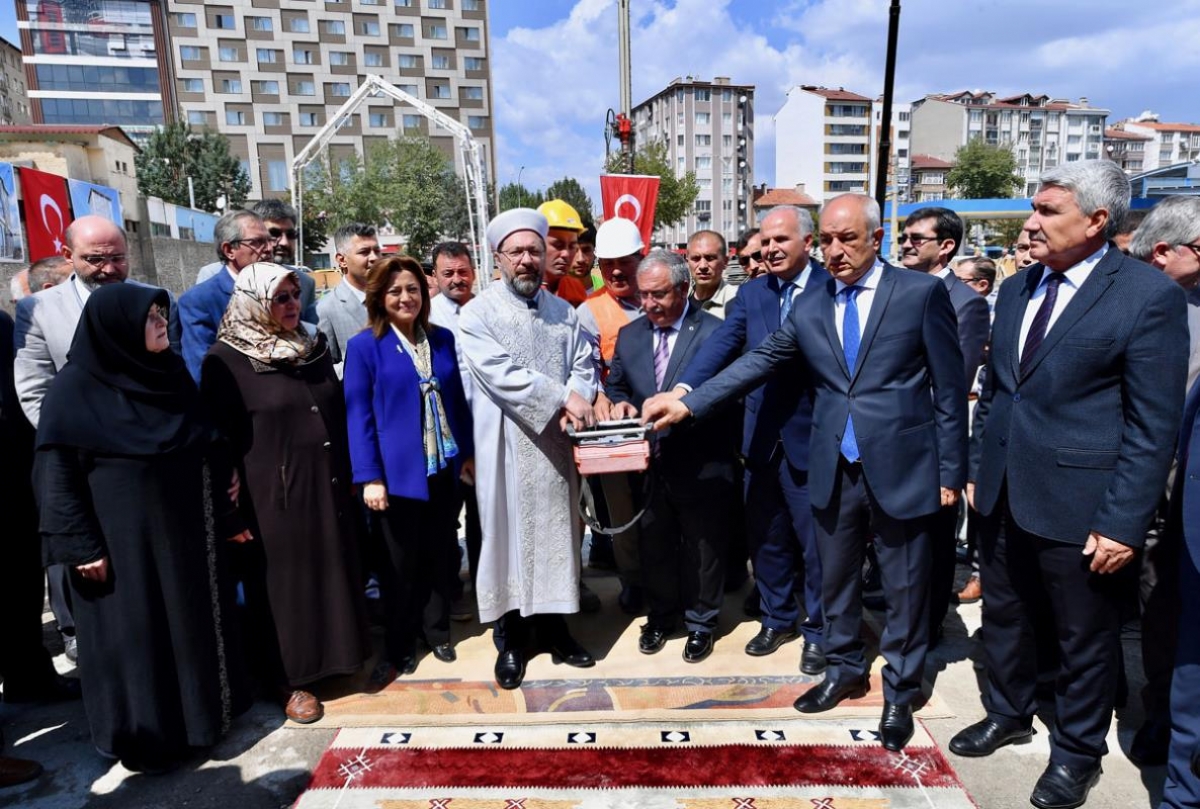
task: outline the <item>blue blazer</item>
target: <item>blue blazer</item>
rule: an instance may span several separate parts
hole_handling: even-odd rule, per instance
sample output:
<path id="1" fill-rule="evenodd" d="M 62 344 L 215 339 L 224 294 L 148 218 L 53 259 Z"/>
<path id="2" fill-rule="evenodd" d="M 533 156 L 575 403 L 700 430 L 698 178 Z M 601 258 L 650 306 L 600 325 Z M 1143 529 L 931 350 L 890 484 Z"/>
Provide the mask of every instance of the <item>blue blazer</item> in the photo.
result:
<path id="1" fill-rule="evenodd" d="M 199 384 L 202 363 L 208 350 L 216 341 L 217 331 L 234 290 L 234 279 L 223 269 L 216 275 L 186 291 L 179 299 L 172 318 L 177 320 L 181 339 L 181 352 L 186 365 L 194 380 Z"/>
<path id="2" fill-rule="evenodd" d="M 809 440 L 813 414 L 810 384 L 806 375 L 801 372 L 772 378 L 746 395 L 741 452 L 749 463 L 761 465 L 768 463 L 780 441 L 791 467 L 801 470 L 809 469 Z M 723 326 L 701 346 L 696 356 L 687 368 L 681 381 L 694 390 L 740 356 L 761 345 L 780 325 L 780 280 L 768 274 L 754 279 L 741 286 L 736 297 L 728 304 Z M 811 274 L 801 298 L 823 288 L 830 275 L 816 261 L 810 260 Z"/>
<path id="3" fill-rule="evenodd" d="M 347 409 L 349 443 L 354 483 L 359 484 L 381 479 L 385 482 L 389 495 L 427 501 L 429 494 L 422 426 L 423 403 L 420 395 L 417 372 L 410 356 L 402 351 L 399 338 L 390 329 L 378 340 L 371 331 L 361 332 L 347 342 L 344 369 L 344 391 Z M 460 452 L 451 462 L 457 473 L 465 460 L 473 457 L 473 421 L 463 390 L 453 335 L 448 329 L 431 326 L 428 333 L 434 375 L 438 380 L 451 431 Z"/>
<path id="4" fill-rule="evenodd" d="M 975 482 L 975 508 L 985 515 L 995 511 L 1004 487 L 1013 518 L 1023 530 L 1056 541 L 1084 545 L 1091 530 L 1133 547 L 1141 547 L 1152 515 L 1160 501 L 1181 424 L 1189 349 L 1185 292 L 1161 272 L 1110 247 L 1051 327 L 1023 377 L 1019 369 L 1020 330 L 1027 306 L 1046 269 L 1038 263 L 1006 280 L 999 290 L 986 383 L 977 403 L 971 445 L 970 479 Z"/>
<path id="5" fill-rule="evenodd" d="M 960 489 L 966 480 L 968 400 L 954 310 L 944 283 L 936 277 L 897 268 L 884 263 L 853 374 L 849 373 L 835 324 L 836 282 L 832 279 L 797 297 L 787 322 L 758 347 L 682 400 L 701 419 L 722 401 L 745 392 L 771 378 L 808 375 L 815 390 L 809 451 L 809 493 L 813 506 L 822 510 L 831 504 L 840 456 L 840 446 L 848 415 L 852 413 L 865 478 L 885 513 L 896 520 L 912 519 L 936 512 L 940 507 L 940 487 Z"/>
<path id="6" fill-rule="evenodd" d="M 1196 430 L 1196 422 L 1200 412 L 1200 379 L 1189 390 L 1184 410 L 1179 445 L 1179 466 L 1176 473 L 1175 486 L 1172 498 L 1179 501 L 1182 518 L 1181 531 L 1185 545 L 1195 567 L 1200 570 L 1200 430 Z"/>

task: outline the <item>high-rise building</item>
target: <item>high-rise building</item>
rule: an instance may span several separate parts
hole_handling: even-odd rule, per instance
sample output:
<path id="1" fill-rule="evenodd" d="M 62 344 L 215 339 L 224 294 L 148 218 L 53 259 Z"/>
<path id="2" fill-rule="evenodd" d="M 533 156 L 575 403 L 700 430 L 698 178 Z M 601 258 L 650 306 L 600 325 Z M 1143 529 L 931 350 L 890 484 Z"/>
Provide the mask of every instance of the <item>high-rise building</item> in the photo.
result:
<path id="1" fill-rule="evenodd" d="M 242 160 L 253 182 L 252 197 L 284 196 L 291 187 L 291 161 L 358 88 L 364 74 L 377 74 L 468 126 L 483 148 L 486 176 L 493 177 L 494 156 L 488 25 L 485 0 L 334 0 L 282 3 L 277 0 L 224 0 L 220 3 L 168 0 L 167 18 L 180 107 L 189 123 L 218 130 L 230 139 L 232 152 Z M 334 164 L 404 133 L 425 135 L 449 154 L 457 154 L 452 136 L 412 109 L 383 98 L 370 100 L 346 119 L 328 147 Z"/>
<path id="2" fill-rule="evenodd" d="M 169 63 L 161 59 L 167 51 L 165 18 L 160 0 L 16 0 L 16 12 L 28 84 L 31 119 L 36 124 L 120 125 L 136 140 L 146 138 L 155 127 L 174 120 L 175 105 Z"/>
<path id="3" fill-rule="evenodd" d="M 849 192 L 868 193 L 871 187 L 872 152 L 875 145 L 871 98 L 843 89 L 801 85 L 790 89 L 783 107 L 775 114 L 776 186 L 795 187 L 819 202 L 827 201 L 840 194 Z"/>
<path id="4" fill-rule="evenodd" d="M 1031 196 L 1038 192 L 1040 173 L 1061 163 L 1101 157 L 1107 110 L 1090 106 L 1085 97 L 1077 103 L 1029 93 L 1006 97 L 985 91 L 930 95 L 912 103 L 911 152 L 953 162 L 958 148 L 979 137 L 991 145 L 1006 146 L 1012 149 L 1019 172 L 1026 180 L 1022 195 Z"/>
<path id="5" fill-rule="evenodd" d="M 893 102 L 891 114 L 892 123 L 890 133 L 891 146 L 888 176 L 887 180 L 889 188 L 894 187 L 897 199 L 902 203 L 911 201 L 911 162 L 910 145 L 911 123 L 911 104 Z M 880 96 L 874 102 L 872 110 L 871 149 L 871 166 L 877 166 L 879 147 L 883 135 L 882 120 L 883 100 Z M 874 176 L 869 187 L 873 188 Z"/>
<path id="6" fill-rule="evenodd" d="M 639 149 L 651 142 L 666 142 L 668 158 L 678 177 L 693 170 L 700 190 L 693 211 L 678 225 L 661 228 L 655 232 L 655 240 L 670 246 L 684 246 L 691 234 L 701 229 L 720 232 L 730 244 L 753 223 L 751 196 L 754 171 L 754 85 L 735 85 L 727 77 L 715 77 L 711 83 L 690 77 L 674 79 L 665 89 L 633 108 L 632 113 L 636 144 Z"/>
<path id="7" fill-rule="evenodd" d="M 1163 123 L 1157 114 L 1147 111 L 1137 117 L 1116 122 L 1112 128 L 1125 135 L 1116 135 L 1123 143 L 1107 143 L 1119 147 L 1123 144 L 1127 150 L 1137 142 L 1129 139 L 1140 136 L 1145 139 L 1140 149 L 1141 165 L 1136 168 L 1146 171 L 1167 167 L 1172 165 L 1200 160 L 1200 125 L 1192 123 Z"/>
<path id="8" fill-rule="evenodd" d="M 31 122 L 27 84 L 23 66 L 21 49 L 0 37 L 0 124 L 7 125 L 27 124 Z"/>

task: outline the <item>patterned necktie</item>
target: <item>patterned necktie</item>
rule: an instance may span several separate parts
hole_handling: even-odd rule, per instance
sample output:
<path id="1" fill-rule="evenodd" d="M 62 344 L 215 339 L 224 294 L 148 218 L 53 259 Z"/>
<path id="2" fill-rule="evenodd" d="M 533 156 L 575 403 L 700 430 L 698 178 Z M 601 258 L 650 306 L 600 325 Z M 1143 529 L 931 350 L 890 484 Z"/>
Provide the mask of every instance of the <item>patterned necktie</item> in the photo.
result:
<path id="1" fill-rule="evenodd" d="M 854 374 L 861 338 L 859 315 L 856 299 L 857 295 L 864 288 L 859 286 L 848 286 L 843 291 L 845 295 L 845 306 L 843 314 L 842 342 L 846 364 L 852 378 Z M 849 413 L 841 445 L 841 452 L 848 461 L 855 462 L 859 460 L 860 456 L 851 416 Z"/>
<path id="2" fill-rule="evenodd" d="M 664 382 L 670 357 L 669 344 L 668 340 L 673 329 L 669 327 L 657 329 L 658 335 L 658 341 L 654 356 L 654 369 L 657 389 L 661 390 Z"/>
<path id="3" fill-rule="evenodd" d="M 1059 287 L 1064 279 L 1064 274 L 1047 270 L 1046 286 L 1044 296 L 1028 331 L 1020 358 L 1019 368 L 1022 378 L 1028 372 L 1038 349 L 1044 340 L 1057 298 Z"/>
<path id="4" fill-rule="evenodd" d="M 780 326 L 786 321 L 791 310 L 794 298 L 794 291 L 796 287 L 794 282 L 789 281 L 784 283 L 781 290 L 780 313 Z"/>

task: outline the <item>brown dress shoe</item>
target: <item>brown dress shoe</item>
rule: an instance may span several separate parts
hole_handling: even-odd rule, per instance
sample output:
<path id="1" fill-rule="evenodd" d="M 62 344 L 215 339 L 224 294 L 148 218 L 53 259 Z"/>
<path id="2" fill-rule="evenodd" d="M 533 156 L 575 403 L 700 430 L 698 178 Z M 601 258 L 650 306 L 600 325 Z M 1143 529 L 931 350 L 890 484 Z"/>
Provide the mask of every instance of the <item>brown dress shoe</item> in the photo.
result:
<path id="1" fill-rule="evenodd" d="M 288 698 L 285 707 L 285 713 L 288 719 L 299 724 L 311 724 L 323 718 L 323 705 L 313 694 L 302 690 L 294 690 Z"/>
<path id="2" fill-rule="evenodd" d="M 33 780 L 42 774 L 44 768 L 38 762 L 5 756 L 0 756 L 0 788 L 15 786 Z"/>
<path id="3" fill-rule="evenodd" d="M 979 577 L 973 575 L 956 597 L 957 604 L 970 604 L 978 602 L 982 597 L 982 587 Z"/>

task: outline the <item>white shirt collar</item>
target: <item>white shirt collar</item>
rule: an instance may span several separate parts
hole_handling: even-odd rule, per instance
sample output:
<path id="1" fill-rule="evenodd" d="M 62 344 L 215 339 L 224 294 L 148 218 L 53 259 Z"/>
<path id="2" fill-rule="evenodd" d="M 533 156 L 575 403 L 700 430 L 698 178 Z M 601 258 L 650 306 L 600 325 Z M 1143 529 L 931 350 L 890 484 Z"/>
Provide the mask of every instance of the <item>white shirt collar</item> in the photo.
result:
<path id="1" fill-rule="evenodd" d="M 352 295 L 361 303 L 365 303 L 366 292 L 357 288 L 347 280 L 343 279 L 343 282 Z"/>
<path id="2" fill-rule="evenodd" d="M 1102 260 L 1108 250 L 1108 244 L 1106 243 L 1090 256 L 1062 273 L 1065 281 L 1071 284 L 1074 288 L 1078 289 L 1098 263 Z M 1039 282 L 1039 288 L 1044 287 L 1053 271 L 1047 267 Z"/>
<path id="3" fill-rule="evenodd" d="M 76 290 L 82 303 L 86 303 L 92 291 L 78 276 L 79 275 L 73 273 L 71 279 L 75 286 Z"/>
<path id="4" fill-rule="evenodd" d="M 938 277 L 944 280 L 951 276 L 953 273 L 952 267 L 948 266 L 934 274 Z"/>
<path id="5" fill-rule="evenodd" d="M 877 287 L 883 267 L 882 262 L 877 257 L 871 269 L 857 281 L 853 284 L 864 289 L 869 289 L 873 290 Z M 848 284 L 836 279 L 836 291 L 840 293 L 847 288 Z"/>

